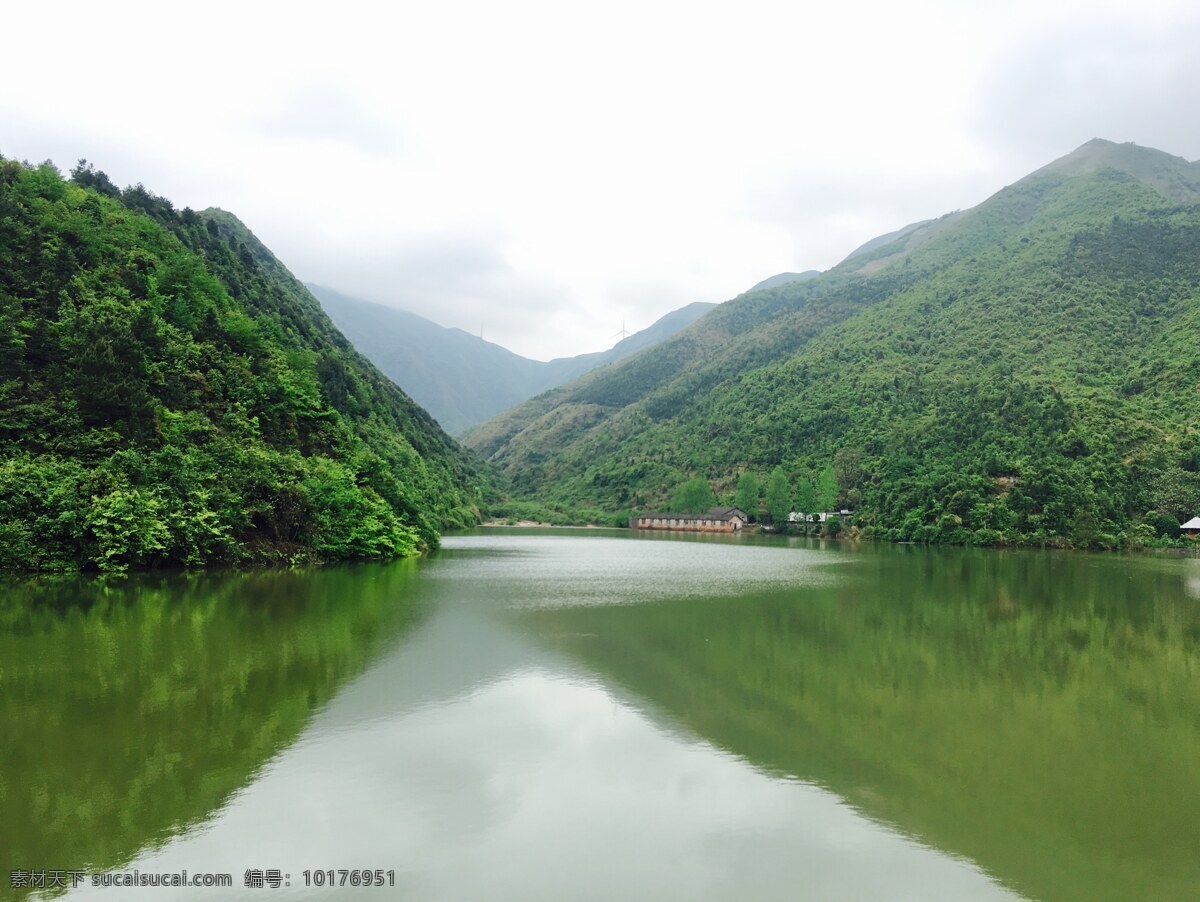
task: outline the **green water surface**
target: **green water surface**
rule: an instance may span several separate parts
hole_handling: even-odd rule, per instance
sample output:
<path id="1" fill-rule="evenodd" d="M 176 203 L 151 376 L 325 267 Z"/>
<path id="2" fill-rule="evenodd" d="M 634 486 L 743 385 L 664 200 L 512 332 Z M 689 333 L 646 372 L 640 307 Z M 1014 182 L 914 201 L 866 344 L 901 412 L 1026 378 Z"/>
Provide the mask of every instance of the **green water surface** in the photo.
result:
<path id="1" fill-rule="evenodd" d="M 0 582 L 0 897 L 29 895 L 8 885 L 12 869 L 230 872 L 233 888 L 138 888 L 136 898 L 386 897 L 424 899 L 1200 899 L 1200 559 L 1008 552 L 582 530 L 482 530 L 451 538 L 428 560 L 292 572 L 18 580 Z M 304 870 L 387 870 L 384 888 L 305 886 Z M 289 885 L 263 891 L 242 886 L 246 868 L 278 868 Z M 67 895 L 131 897 L 85 884 Z"/>

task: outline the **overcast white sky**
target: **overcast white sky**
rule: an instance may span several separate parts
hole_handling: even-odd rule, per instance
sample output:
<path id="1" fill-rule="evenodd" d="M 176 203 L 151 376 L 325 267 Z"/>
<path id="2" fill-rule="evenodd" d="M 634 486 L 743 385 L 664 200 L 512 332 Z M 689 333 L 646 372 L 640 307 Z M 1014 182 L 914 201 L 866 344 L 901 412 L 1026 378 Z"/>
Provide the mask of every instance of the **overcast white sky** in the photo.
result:
<path id="1" fill-rule="evenodd" d="M 1192 160 L 1200 157 L 1200 12 L 1193 2 L 849 2 L 822 8 L 801 3 L 494 2 L 267 4 L 143 2 L 22 4 L 5 8 L 0 63 L 0 155 L 71 166 L 85 156 L 121 185 L 139 181 L 183 207 L 219 206 L 237 214 L 300 278 L 410 310 L 541 359 L 607 348 L 623 321 L 633 331 L 691 300 L 724 301 L 775 272 L 829 267 L 874 235 L 979 202 L 1005 185 L 1095 136 L 1153 146 Z"/>

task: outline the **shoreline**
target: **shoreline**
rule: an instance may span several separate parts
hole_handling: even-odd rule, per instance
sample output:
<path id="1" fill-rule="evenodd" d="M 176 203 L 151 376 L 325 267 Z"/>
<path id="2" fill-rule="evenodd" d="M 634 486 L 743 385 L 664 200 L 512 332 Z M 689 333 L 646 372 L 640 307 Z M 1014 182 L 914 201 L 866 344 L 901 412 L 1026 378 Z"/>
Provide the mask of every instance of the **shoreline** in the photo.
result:
<path id="1" fill-rule="evenodd" d="M 628 527 L 603 526 L 595 524 L 583 524 L 561 525 L 531 520 L 522 520 L 512 523 L 505 520 L 492 520 L 478 524 L 478 528 L 544 528 L 567 529 L 619 529 Z"/>

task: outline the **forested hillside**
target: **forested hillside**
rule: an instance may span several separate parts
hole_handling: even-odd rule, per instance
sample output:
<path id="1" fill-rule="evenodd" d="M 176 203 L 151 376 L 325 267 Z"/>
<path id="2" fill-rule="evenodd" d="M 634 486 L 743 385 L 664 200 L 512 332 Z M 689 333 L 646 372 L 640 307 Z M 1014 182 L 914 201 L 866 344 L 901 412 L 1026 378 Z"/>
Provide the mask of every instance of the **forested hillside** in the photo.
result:
<path id="1" fill-rule="evenodd" d="M 3 568 L 60 570 L 376 557 L 404 554 L 438 543 L 438 528 L 473 523 L 484 484 L 471 458 L 418 407 L 351 347 L 300 283 L 235 217 L 221 211 L 178 210 L 139 186 L 119 191 L 103 174 L 81 164 L 68 182 L 49 164 L 33 168 L 0 158 L 0 559 Z"/>
<path id="2" fill-rule="evenodd" d="M 307 285 L 336 325 L 355 344 L 353 345 L 435 417 L 446 430 L 456 435 L 539 393 L 572 380 L 604 364 L 615 362 L 660 342 L 694 322 L 715 305 L 698 301 L 665 315 L 649 327 L 623 339 L 608 350 L 547 361 L 531 360 L 459 329 L 446 328 L 413 313 L 348 297 L 324 286 Z"/>
<path id="3" fill-rule="evenodd" d="M 864 246 L 820 278 L 742 295 L 659 347 L 527 403 L 478 428 L 467 440 L 511 475 L 519 493 L 546 503 L 613 510 L 658 507 L 687 477 L 704 476 L 727 499 L 743 471 L 765 476 L 779 466 L 795 495 L 810 501 L 821 474 L 836 474 L 836 502 L 855 508 L 855 524 L 884 537 L 922 541 L 1113 545 L 1164 532 L 1200 509 L 1200 167 L 1151 149 L 1096 140 L 995 195 L 976 208 L 908 227 Z"/>

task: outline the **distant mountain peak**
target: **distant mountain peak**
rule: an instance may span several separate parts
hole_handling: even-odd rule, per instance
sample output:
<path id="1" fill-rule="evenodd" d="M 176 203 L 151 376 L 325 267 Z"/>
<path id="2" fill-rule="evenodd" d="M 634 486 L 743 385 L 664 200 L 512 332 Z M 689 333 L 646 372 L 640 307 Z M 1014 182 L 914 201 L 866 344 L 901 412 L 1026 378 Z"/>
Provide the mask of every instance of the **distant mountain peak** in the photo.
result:
<path id="1" fill-rule="evenodd" d="M 1096 137 L 1003 189 L 974 207 L 909 225 L 871 240 L 852 251 L 838 267 L 851 267 L 865 273 L 873 272 L 954 231 L 974 230 L 997 237 L 998 223 L 1006 223 L 1005 229 L 1019 227 L 1037 214 L 1049 197 L 1048 188 L 1113 172 L 1152 189 L 1171 204 L 1186 205 L 1200 202 L 1200 163 L 1131 142 L 1120 143 Z"/>
<path id="2" fill-rule="evenodd" d="M 543 362 L 526 358 L 464 330 L 445 327 L 414 313 L 387 305 L 357 299 L 309 282 L 307 286 L 346 337 L 369 359 L 431 413 L 446 430 L 459 434 L 504 410 L 546 390 L 572 380 L 597 367 L 614 362 L 663 341 L 704 315 L 714 304 L 695 302 L 665 315 L 649 327 L 625 338 L 608 350 Z"/>
<path id="3" fill-rule="evenodd" d="M 772 288 L 787 284 L 806 281 L 820 276 L 821 272 L 817 270 L 809 270 L 799 273 L 785 272 L 774 275 L 757 283 L 748 290 L 750 292 Z"/>
<path id="4" fill-rule="evenodd" d="M 1149 185 L 1169 200 L 1178 203 L 1191 203 L 1200 200 L 1200 165 L 1163 151 L 1129 142 L 1119 143 L 1100 138 L 1093 138 L 1070 153 L 1056 160 L 1034 173 L 1030 178 L 1052 175 L 1088 175 L 1107 169 L 1119 171 Z"/>
<path id="5" fill-rule="evenodd" d="M 1054 166 L 1064 164 L 1091 166 L 1121 163 L 1142 159 L 1168 160 L 1190 165 L 1185 159 L 1172 155 L 1160 150 L 1139 145 L 1133 142 L 1117 142 L 1097 137 L 1086 142 L 1074 150 L 1049 165 Z"/>
<path id="6" fill-rule="evenodd" d="M 909 224 L 899 229 L 876 237 L 862 244 L 850 253 L 843 262 L 872 253 L 879 248 L 901 239 L 930 224 L 936 220 L 928 219 Z"/>

